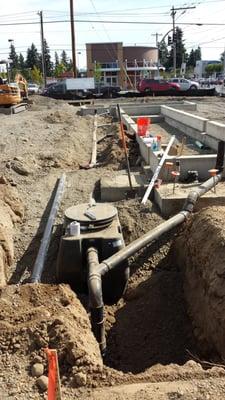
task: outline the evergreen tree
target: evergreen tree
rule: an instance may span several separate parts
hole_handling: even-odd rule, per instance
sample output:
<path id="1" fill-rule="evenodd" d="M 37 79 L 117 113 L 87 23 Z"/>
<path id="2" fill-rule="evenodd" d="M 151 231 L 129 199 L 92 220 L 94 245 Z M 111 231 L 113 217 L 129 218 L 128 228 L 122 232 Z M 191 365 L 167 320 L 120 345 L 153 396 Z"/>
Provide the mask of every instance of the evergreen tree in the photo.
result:
<path id="1" fill-rule="evenodd" d="M 193 69 L 196 65 L 196 61 L 198 60 L 201 60 L 201 48 L 199 47 L 195 50 L 192 49 L 188 57 L 187 64 L 188 67 L 193 67 Z"/>
<path id="2" fill-rule="evenodd" d="M 30 48 L 27 49 L 27 56 L 26 63 L 26 67 L 29 68 L 33 69 L 35 67 L 33 66 L 39 67 L 40 63 L 40 57 L 37 50 L 36 46 L 32 43 Z"/>
<path id="3" fill-rule="evenodd" d="M 65 50 L 63 50 L 61 54 L 60 64 L 61 63 L 66 67 L 66 71 L 68 67 L 68 58 L 67 54 Z"/>
<path id="4" fill-rule="evenodd" d="M 10 48 L 9 59 L 12 60 L 11 67 L 11 69 L 15 70 L 18 69 L 19 65 L 19 59 L 15 49 L 15 47 L 11 42 Z"/>
<path id="5" fill-rule="evenodd" d="M 46 40 L 44 38 L 44 55 L 45 63 L 46 75 L 48 76 L 52 76 L 53 69 L 53 65 L 51 61 L 51 59 L 50 50 Z"/>
<path id="6" fill-rule="evenodd" d="M 186 50 L 184 44 L 183 36 L 183 32 L 178 26 L 176 29 L 176 58 L 177 68 L 180 68 L 182 63 L 187 61 L 187 55 Z"/>
<path id="7" fill-rule="evenodd" d="M 55 67 L 56 69 L 59 64 L 59 56 L 57 52 L 55 52 Z"/>
<path id="8" fill-rule="evenodd" d="M 19 68 L 21 71 L 24 70 L 26 65 L 25 64 L 25 60 L 23 55 L 22 54 L 21 52 L 19 55 L 18 64 L 19 62 Z"/>
<path id="9" fill-rule="evenodd" d="M 184 44 L 183 36 L 183 32 L 178 26 L 176 29 L 176 43 L 175 41 L 176 49 L 176 67 L 179 68 L 181 67 L 182 62 L 186 62 L 187 60 L 187 53 Z M 171 48 L 167 61 L 166 65 L 166 69 L 173 68 L 173 48 Z"/>
<path id="10" fill-rule="evenodd" d="M 159 45 L 159 59 L 160 63 L 162 66 L 166 66 L 169 52 L 168 53 L 168 49 L 165 41 L 164 39 Z"/>

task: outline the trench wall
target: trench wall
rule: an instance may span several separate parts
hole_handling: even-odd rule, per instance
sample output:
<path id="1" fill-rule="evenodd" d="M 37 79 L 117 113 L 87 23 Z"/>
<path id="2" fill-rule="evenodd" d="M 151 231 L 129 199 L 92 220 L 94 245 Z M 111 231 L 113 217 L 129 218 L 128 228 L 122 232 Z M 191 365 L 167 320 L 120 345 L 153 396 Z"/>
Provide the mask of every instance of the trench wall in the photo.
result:
<path id="1" fill-rule="evenodd" d="M 224 316 L 225 305 L 225 206 L 215 207 L 204 209 L 193 217 L 175 243 L 173 249 L 175 258 L 177 263 L 183 272 L 184 286 L 184 291 L 189 313 L 193 322 L 194 334 L 200 342 L 200 349 L 205 354 L 210 355 L 211 352 L 219 354 L 223 360 L 225 356 L 225 314 Z"/>

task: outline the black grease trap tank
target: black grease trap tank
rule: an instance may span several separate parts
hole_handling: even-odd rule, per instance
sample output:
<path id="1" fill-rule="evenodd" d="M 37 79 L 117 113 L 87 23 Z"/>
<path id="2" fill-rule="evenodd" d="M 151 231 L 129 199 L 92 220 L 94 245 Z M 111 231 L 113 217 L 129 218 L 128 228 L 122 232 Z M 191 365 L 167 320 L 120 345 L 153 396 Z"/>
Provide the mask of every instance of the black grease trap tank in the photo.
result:
<path id="1" fill-rule="evenodd" d="M 95 247 L 98 252 L 99 262 L 103 261 L 118 251 L 125 246 L 119 221 L 117 210 L 114 206 L 104 203 L 98 203 L 91 205 L 87 203 L 70 207 L 65 211 L 64 220 L 64 235 L 61 237 L 57 263 L 57 277 L 60 282 L 69 283 L 74 290 L 79 293 L 87 293 L 87 259 L 86 255 L 89 247 Z M 104 276 L 102 278 L 103 299 L 106 304 L 112 304 L 118 301 L 122 296 L 126 286 L 129 276 L 129 269 L 127 259 Z"/>

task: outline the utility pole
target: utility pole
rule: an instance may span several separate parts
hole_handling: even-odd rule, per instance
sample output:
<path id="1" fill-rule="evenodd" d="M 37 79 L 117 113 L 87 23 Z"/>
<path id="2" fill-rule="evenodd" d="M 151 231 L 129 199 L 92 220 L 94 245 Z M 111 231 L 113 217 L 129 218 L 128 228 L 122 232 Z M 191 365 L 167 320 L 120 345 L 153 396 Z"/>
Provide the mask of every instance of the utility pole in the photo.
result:
<path id="1" fill-rule="evenodd" d="M 158 40 L 159 36 L 162 36 L 162 34 L 158 34 L 157 31 L 154 35 L 153 33 L 152 36 L 155 36 L 156 40 L 157 54 L 157 67 L 158 77 L 160 76 L 159 69 L 159 42 Z"/>
<path id="2" fill-rule="evenodd" d="M 72 50 L 72 54 L 73 72 L 73 77 L 76 78 L 77 76 L 76 59 L 75 39 L 74 19 L 74 11 L 73 0 L 70 0 L 70 12 L 71 30 L 71 38 Z"/>
<path id="3" fill-rule="evenodd" d="M 171 10 L 171 13 L 173 26 L 172 31 L 173 29 L 173 63 L 174 77 L 176 77 L 176 38 L 175 40 L 176 34 L 175 19 L 176 11 L 184 10 L 183 11 L 184 14 L 186 10 L 197 8 L 195 6 L 185 7 L 174 8 L 174 5 Z"/>
<path id="4" fill-rule="evenodd" d="M 223 60 L 223 68 L 224 80 L 225 78 L 225 45 L 224 47 Z"/>
<path id="5" fill-rule="evenodd" d="M 40 17 L 40 25 L 41 41 L 42 59 L 42 72 L 44 83 L 45 88 L 47 83 L 46 78 L 46 71 L 45 56 L 44 41 L 44 37 L 43 20 L 43 11 L 38 12 L 38 14 Z"/>

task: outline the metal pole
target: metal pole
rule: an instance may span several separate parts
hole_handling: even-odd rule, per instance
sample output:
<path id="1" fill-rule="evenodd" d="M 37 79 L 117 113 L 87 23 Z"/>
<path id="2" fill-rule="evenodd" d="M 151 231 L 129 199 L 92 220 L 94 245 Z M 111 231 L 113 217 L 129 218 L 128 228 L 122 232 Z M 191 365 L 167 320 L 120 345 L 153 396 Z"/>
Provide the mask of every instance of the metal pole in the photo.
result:
<path id="1" fill-rule="evenodd" d="M 36 283 L 40 282 L 42 274 L 44 268 L 44 264 L 48 249 L 50 242 L 53 225 L 56 216 L 60 205 L 62 196 L 64 191 L 66 179 L 66 175 L 64 173 L 59 180 L 57 189 L 47 222 L 42 239 L 41 243 L 36 260 L 34 266 L 30 280 L 31 283 Z"/>
<path id="2" fill-rule="evenodd" d="M 151 35 L 156 37 L 157 56 L 157 71 L 158 77 L 160 76 L 159 69 L 159 60 L 160 62 L 159 57 L 159 46 L 160 44 L 158 40 L 159 36 L 162 36 L 162 34 L 158 34 L 157 32 L 154 34 Z"/>
<path id="3" fill-rule="evenodd" d="M 174 41 L 174 36 L 176 32 L 175 23 L 175 19 L 176 11 L 178 11 L 182 10 L 183 12 L 182 14 L 186 12 L 188 10 L 197 8 L 195 7 L 197 6 L 180 7 L 176 8 L 173 6 L 171 10 L 171 14 L 173 22 L 173 63 L 174 75 L 176 78 L 176 41 Z"/>
<path id="4" fill-rule="evenodd" d="M 171 14 L 173 22 L 173 63 L 174 77 L 176 77 L 176 42 L 174 41 L 175 35 L 175 19 L 176 11 L 174 9 L 174 5 L 172 8 L 172 12 Z"/>
<path id="5" fill-rule="evenodd" d="M 225 77 L 225 45 L 224 47 L 223 60 L 223 67 L 224 79 Z"/>
<path id="6" fill-rule="evenodd" d="M 41 41 L 42 59 L 42 72 L 44 83 L 45 88 L 46 86 L 47 81 L 46 78 L 46 73 L 45 56 L 44 41 L 44 37 L 43 20 L 43 11 L 41 11 L 37 14 L 40 16 L 40 25 Z"/>
<path id="7" fill-rule="evenodd" d="M 74 21 L 74 11 L 73 0 L 70 0 L 70 12 L 71 30 L 71 37 L 72 51 L 72 55 L 73 71 L 73 75 L 75 79 L 77 77 L 76 60 L 75 40 L 75 36 Z"/>

